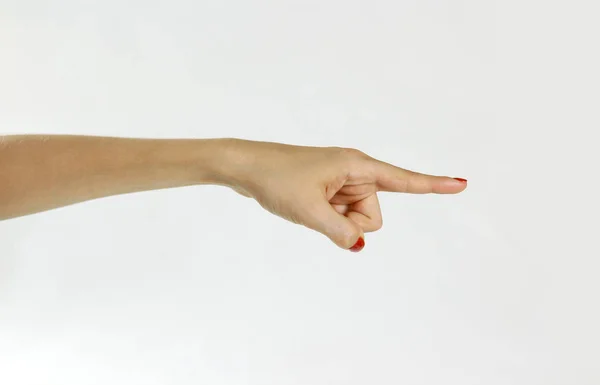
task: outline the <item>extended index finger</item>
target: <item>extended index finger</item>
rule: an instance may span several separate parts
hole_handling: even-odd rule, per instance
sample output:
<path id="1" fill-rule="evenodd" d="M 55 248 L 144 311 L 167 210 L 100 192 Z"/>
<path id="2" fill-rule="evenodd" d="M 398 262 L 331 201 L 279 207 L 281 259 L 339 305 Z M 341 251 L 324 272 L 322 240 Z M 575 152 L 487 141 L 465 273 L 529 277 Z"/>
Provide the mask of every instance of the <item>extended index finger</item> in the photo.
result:
<path id="1" fill-rule="evenodd" d="M 419 194 L 427 194 L 431 193 L 440 194 L 454 194 L 459 193 L 466 189 L 467 185 L 466 179 L 443 176 L 430 175 L 416 172 L 400 168 L 391 164 L 376 160 L 374 166 L 377 185 L 380 191 L 397 192 Z"/>

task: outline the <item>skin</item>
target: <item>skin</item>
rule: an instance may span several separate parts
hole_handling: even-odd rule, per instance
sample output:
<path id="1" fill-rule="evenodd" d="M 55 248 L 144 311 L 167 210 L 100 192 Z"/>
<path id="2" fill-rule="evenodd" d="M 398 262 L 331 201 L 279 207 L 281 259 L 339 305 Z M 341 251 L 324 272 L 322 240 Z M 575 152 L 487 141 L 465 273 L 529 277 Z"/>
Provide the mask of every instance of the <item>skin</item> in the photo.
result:
<path id="1" fill-rule="evenodd" d="M 330 238 L 339 248 L 350 249 L 367 232 L 379 230 L 382 225 L 382 216 L 376 192 L 456 194 L 462 192 L 467 186 L 466 182 L 449 177 L 422 174 L 403 169 L 375 159 L 355 149 L 332 147 L 311 147 L 233 139 L 146 139 L 55 135 L 50 136 L 25 135 L 21 136 L 0 136 L 0 221 L 108 196 L 151 190 L 203 184 L 212 184 L 226 186 L 247 197 L 255 199 L 266 210 L 285 219 L 319 232 Z"/>

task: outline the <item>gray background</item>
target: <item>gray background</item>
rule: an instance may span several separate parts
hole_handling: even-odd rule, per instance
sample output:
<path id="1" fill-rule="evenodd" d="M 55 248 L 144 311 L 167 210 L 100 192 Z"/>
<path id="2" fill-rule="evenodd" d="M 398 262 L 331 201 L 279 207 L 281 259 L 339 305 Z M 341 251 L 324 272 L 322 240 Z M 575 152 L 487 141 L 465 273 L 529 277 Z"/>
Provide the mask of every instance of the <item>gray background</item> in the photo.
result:
<path id="1" fill-rule="evenodd" d="M 367 236 L 367 248 L 358 255 L 339 250 L 324 237 L 265 213 L 257 204 L 221 187 L 197 187 L 113 197 L 0 223 L 0 384 L 256 384 L 461 384 L 600 384 L 599 282 L 597 141 L 599 96 L 598 7 L 593 1 L 339 1 L 19 1 L 1 0 L 0 5 L 0 133 L 65 133 L 152 137 L 236 137 L 304 144 L 356 147 L 383 160 L 421 171 L 469 178 L 469 190 L 458 196 L 381 196 L 385 228 Z"/>

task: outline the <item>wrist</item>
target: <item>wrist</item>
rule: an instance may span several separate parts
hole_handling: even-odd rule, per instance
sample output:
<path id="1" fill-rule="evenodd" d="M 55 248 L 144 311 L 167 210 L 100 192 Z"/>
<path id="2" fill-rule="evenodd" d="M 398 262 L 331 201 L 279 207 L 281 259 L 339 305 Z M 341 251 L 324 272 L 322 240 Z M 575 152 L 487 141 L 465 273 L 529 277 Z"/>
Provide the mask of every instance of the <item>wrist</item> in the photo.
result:
<path id="1" fill-rule="evenodd" d="M 195 170 L 195 184 L 207 184 L 220 185 L 235 188 L 240 188 L 243 183 L 244 176 L 248 173 L 243 170 L 247 167 L 249 161 L 248 152 L 244 144 L 246 141 L 240 139 L 230 138 L 219 138 L 215 139 L 206 139 L 196 140 L 197 145 L 194 151 L 193 162 Z"/>

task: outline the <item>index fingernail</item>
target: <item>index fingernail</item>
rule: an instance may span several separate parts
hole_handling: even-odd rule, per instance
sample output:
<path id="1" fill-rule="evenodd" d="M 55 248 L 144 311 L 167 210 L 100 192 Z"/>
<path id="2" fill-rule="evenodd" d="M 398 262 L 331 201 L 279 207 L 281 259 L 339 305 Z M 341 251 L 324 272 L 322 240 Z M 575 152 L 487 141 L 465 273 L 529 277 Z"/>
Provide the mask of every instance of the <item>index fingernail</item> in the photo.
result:
<path id="1" fill-rule="evenodd" d="M 452 178 L 458 181 L 463 183 L 467 183 L 467 179 L 461 178 Z"/>

